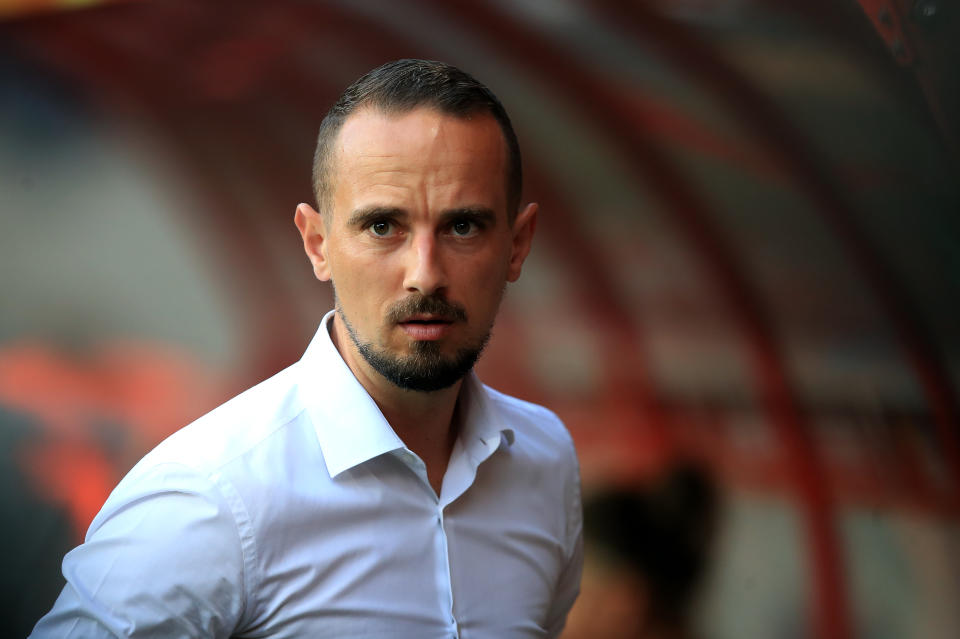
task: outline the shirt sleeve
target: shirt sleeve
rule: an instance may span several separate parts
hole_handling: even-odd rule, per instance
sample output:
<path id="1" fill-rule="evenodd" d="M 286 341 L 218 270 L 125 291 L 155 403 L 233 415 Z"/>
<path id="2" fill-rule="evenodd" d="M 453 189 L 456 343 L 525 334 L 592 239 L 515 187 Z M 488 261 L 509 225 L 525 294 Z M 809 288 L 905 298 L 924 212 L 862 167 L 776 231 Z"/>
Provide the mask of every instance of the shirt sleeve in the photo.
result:
<path id="1" fill-rule="evenodd" d="M 567 616 L 580 591 L 580 585 L 583 567 L 583 521 L 579 467 L 574 451 L 567 486 L 567 560 L 560 574 L 547 620 L 547 637 L 558 637 L 564 628 Z"/>
<path id="2" fill-rule="evenodd" d="M 244 589 L 244 556 L 235 515 L 213 481 L 179 465 L 166 464 L 127 478 L 117 487 L 91 525 L 84 543 L 67 554 L 62 564 L 67 583 L 50 612 L 39 620 L 30 638 L 132 638 L 230 637 L 243 613 Z"/>

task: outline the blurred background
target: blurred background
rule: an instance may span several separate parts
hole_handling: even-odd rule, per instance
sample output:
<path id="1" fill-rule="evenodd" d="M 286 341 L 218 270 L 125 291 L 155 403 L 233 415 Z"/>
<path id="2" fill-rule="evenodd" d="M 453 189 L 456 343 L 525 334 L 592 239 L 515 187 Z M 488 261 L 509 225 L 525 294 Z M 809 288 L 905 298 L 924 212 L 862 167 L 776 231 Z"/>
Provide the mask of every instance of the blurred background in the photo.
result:
<path id="1" fill-rule="evenodd" d="M 499 94 L 514 122 L 525 155 L 526 199 L 542 204 L 538 236 L 521 280 L 511 287 L 480 373 L 489 385 L 554 408 L 574 434 L 582 462 L 589 556 L 582 594 L 566 637 L 622 637 L 951 639 L 960 636 L 960 247 L 958 12 L 956 4 L 931 0 L 533 0 L 189 1 L 0 0 L 0 503 L 4 554 L 0 593 L 3 627 L 23 637 L 63 587 L 58 567 L 120 477 L 159 440 L 231 396 L 297 360 L 333 299 L 329 287 L 314 280 L 292 220 L 297 202 L 312 202 L 310 168 L 316 128 L 337 95 L 362 72 L 400 56 L 440 59 L 469 70 Z"/>

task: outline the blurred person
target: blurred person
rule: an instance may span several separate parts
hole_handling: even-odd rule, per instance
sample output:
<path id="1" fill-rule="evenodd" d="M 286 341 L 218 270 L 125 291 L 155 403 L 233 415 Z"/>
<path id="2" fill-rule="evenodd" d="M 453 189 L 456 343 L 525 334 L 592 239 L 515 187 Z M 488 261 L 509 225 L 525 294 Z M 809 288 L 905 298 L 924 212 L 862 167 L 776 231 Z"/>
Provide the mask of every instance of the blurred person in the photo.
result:
<path id="1" fill-rule="evenodd" d="M 710 478 L 699 466 L 684 462 L 672 466 L 645 485 L 612 489 L 586 500 L 584 508 L 584 525 L 586 549 L 582 592 L 571 613 L 564 639 L 691 639 L 697 636 L 693 630 L 691 609 L 708 565 L 719 512 L 717 491 Z"/>
<path id="2" fill-rule="evenodd" d="M 316 277 L 334 285 L 335 303 L 300 361 L 175 433 L 140 461 L 112 493 L 90 527 L 84 543 L 66 555 L 62 566 L 67 583 L 52 609 L 35 627 L 33 637 L 489 637 L 558 636 L 578 591 L 582 560 L 582 532 L 578 466 L 572 442 L 562 423 L 547 409 L 498 393 L 479 382 L 472 369 L 489 336 L 506 285 L 519 277 L 533 237 L 538 205 L 520 206 L 521 156 L 509 118 L 495 95 L 468 74 L 440 62 L 399 60 L 367 73 L 346 90 L 321 123 L 313 165 L 318 210 L 300 203 L 294 217 Z"/>

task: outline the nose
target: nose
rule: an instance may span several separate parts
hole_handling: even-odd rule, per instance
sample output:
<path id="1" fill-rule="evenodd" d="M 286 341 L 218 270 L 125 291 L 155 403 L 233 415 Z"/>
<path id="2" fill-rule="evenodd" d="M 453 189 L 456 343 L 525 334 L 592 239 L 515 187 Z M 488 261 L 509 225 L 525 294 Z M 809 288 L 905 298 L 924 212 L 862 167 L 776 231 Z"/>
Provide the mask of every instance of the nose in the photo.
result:
<path id="1" fill-rule="evenodd" d="M 424 296 L 432 296 L 444 291 L 447 284 L 445 271 L 437 245 L 436 238 L 431 234 L 422 234 L 413 238 L 407 250 L 404 286 L 408 292 L 417 292 Z"/>

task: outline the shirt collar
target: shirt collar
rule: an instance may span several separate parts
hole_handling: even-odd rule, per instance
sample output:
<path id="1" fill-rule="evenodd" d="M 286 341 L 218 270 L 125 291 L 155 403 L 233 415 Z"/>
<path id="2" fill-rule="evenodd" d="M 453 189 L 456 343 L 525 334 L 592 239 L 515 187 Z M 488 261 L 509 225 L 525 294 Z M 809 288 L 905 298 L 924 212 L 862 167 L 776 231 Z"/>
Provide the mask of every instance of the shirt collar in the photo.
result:
<path id="1" fill-rule="evenodd" d="M 298 383 L 301 400 L 312 422 L 330 476 L 335 477 L 344 471 L 383 454 L 406 448 L 386 420 L 375 402 L 355 377 L 332 342 L 328 329 L 336 311 L 330 311 L 323 317 L 318 330 L 299 363 Z M 472 370 L 464 379 L 460 395 L 461 439 L 467 451 L 477 451 L 476 463 L 488 456 L 504 441 L 511 446 L 514 439 L 513 430 L 505 427 L 502 418 L 479 379 Z"/>
<path id="2" fill-rule="evenodd" d="M 478 440 L 485 446 L 495 448 L 494 444 L 498 445 L 502 438 L 508 446 L 513 444 L 514 438 L 514 431 L 506 426 L 500 413 L 489 397 L 487 390 L 472 370 L 465 378 L 461 388 L 459 399 L 460 405 L 461 427 L 460 437 L 468 449 L 472 443 Z"/>
<path id="3" fill-rule="evenodd" d="M 403 448 L 404 444 L 394 432 L 374 401 L 354 376 L 334 345 L 329 333 L 329 326 L 335 311 L 330 311 L 324 317 L 317 332 L 299 363 L 299 393 L 310 417 L 320 445 L 329 474 L 332 478 L 346 470 L 385 453 Z"/>

